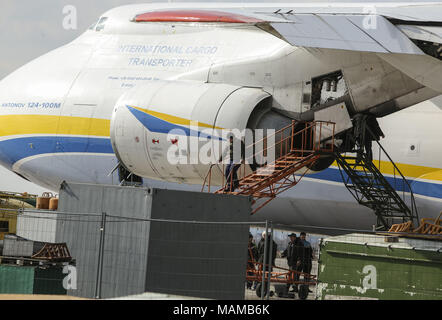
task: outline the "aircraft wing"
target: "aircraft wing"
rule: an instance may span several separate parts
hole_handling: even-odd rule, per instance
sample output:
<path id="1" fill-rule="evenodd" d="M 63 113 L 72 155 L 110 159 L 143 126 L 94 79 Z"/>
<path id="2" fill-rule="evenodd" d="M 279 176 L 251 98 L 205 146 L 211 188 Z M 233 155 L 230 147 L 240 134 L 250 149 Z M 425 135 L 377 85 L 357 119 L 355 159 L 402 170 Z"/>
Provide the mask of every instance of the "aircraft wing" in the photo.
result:
<path id="1" fill-rule="evenodd" d="M 384 17 L 377 15 L 376 16 L 332 14 L 296 14 L 292 15 L 287 15 L 287 22 L 269 22 L 269 24 L 276 32 L 276 34 L 291 44 L 297 46 L 320 48 L 348 50 L 383 53 L 394 53 L 423 54 L 425 53 L 410 40 L 400 29 L 395 26 Z"/>
<path id="2" fill-rule="evenodd" d="M 287 11 L 279 10 L 271 13 L 260 11 L 262 23 L 256 23 L 259 27 L 286 41 L 292 45 L 310 48 L 331 49 L 370 52 L 374 53 L 397 69 L 429 88 L 442 94 L 442 4 L 434 4 L 430 5 L 413 5 L 400 7 L 362 8 L 293 8 Z"/>
<path id="3" fill-rule="evenodd" d="M 442 4 L 433 4 L 431 5 L 414 5 L 394 7 L 359 7 L 352 8 L 346 7 L 342 8 L 336 7 L 295 7 L 289 10 L 278 9 L 274 12 L 266 12 L 265 8 L 258 11 L 251 12 L 256 18 L 260 18 L 264 22 L 257 25 L 292 44 L 292 45 L 307 47 L 385 53 L 398 53 L 422 55 L 427 53 L 415 41 L 422 41 L 442 44 Z M 442 52 L 439 51 L 439 60 Z"/>
<path id="4" fill-rule="evenodd" d="M 327 3 L 261 4 L 198 4 L 199 9 L 182 8 L 180 4 L 173 3 L 173 9 L 163 9 L 159 11 L 141 13 L 132 20 L 138 22 L 158 21 L 169 22 L 237 22 L 254 24 L 295 46 L 383 53 L 399 53 L 421 55 L 428 54 L 415 41 L 431 41 L 442 44 L 442 3 L 418 4 L 393 4 L 387 5 L 380 3 L 373 4 L 365 3 L 352 3 L 346 6 Z"/>
<path id="5" fill-rule="evenodd" d="M 310 48 L 344 50 L 375 53 L 394 67 L 425 86 L 442 93 L 442 3 L 410 4 L 396 4 L 386 5 L 381 3 L 371 4 L 353 4 L 346 6 L 320 3 L 290 4 L 212 4 L 202 5 L 198 10 L 180 8 L 181 4 L 174 4 L 174 10 L 160 11 L 138 15 L 133 20 L 137 22 L 153 21 L 174 22 L 223 22 L 252 24 L 295 46 Z"/>

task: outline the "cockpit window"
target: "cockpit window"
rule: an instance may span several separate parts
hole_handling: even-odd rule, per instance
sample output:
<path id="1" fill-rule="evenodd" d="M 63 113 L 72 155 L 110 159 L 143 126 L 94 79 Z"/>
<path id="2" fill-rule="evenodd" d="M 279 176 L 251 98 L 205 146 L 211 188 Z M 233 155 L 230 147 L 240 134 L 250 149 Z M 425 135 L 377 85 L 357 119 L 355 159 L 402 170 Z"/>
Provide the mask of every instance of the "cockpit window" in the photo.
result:
<path id="1" fill-rule="evenodd" d="M 96 29 L 97 32 L 102 31 L 104 29 L 105 25 L 105 22 L 109 19 L 106 17 L 102 17 L 98 22 L 95 29 Z"/>

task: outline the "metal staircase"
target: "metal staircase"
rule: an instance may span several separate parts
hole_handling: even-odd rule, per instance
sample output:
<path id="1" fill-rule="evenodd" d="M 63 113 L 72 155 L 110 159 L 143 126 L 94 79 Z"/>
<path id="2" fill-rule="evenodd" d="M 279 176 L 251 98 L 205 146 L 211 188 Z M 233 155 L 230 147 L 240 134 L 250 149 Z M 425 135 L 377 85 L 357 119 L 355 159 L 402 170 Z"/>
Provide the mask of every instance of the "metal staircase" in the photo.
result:
<path id="1" fill-rule="evenodd" d="M 377 230 L 388 230 L 393 223 L 412 221 L 418 225 L 418 213 L 412 190 L 407 180 L 368 127 L 363 124 L 363 133 L 362 138 L 356 139 L 353 129 L 347 131 L 345 142 L 340 148 L 335 148 L 335 123 L 322 121 L 302 122 L 292 121 L 292 124 L 263 139 L 265 147 L 260 151 L 256 152 L 258 144 L 263 144 L 262 139 L 245 148 L 253 148 L 253 159 L 261 157 L 272 152 L 277 159 L 246 174 L 245 165 L 241 164 L 243 175 L 235 182 L 232 174 L 230 180 L 222 183 L 223 187 L 215 192 L 236 195 L 252 196 L 254 205 L 253 214 L 271 201 L 279 194 L 295 186 L 309 170 L 322 156 L 327 157 L 333 156 L 336 160 L 343 182 L 358 203 L 373 210 L 377 218 Z M 379 158 L 382 151 L 388 159 L 388 163 L 393 169 L 393 186 L 386 178 L 372 160 L 371 146 L 369 152 L 364 151 L 364 143 L 366 136 L 379 145 Z M 210 182 L 212 168 L 217 165 L 211 165 L 203 185 L 203 192 L 207 179 L 210 193 Z M 267 139 L 274 137 L 276 142 L 267 146 Z M 299 124 L 305 125 L 300 131 Z M 397 193 L 402 191 L 402 197 Z"/>
<path id="2" fill-rule="evenodd" d="M 381 144 L 375 139 L 379 147 L 379 158 L 382 151 L 387 157 L 393 169 L 393 186 L 380 171 L 364 148 L 361 143 L 355 143 L 355 149 L 350 152 L 352 155 L 343 154 L 339 151 L 335 152 L 336 161 L 338 165 L 344 184 L 359 204 L 366 206 L 373 210 L 377 217 L 377 224 L 376 228 L 379 230 L 387 230 L 398 220 L 405 222 L 410 221 L 418 224 L 418 213 L 412 190 L 408 182 Z M 366 132 L 371 136 L 368 138 L 375 137 L 368 127 Z M 402 197 L 398 194 L 397 190 L 402 191 Z"/>
<path id="3" fill-rule="evenodd" d="M 320 121 L 302 123 L 303 129 L 296 131 L 297 127 L 300 123 L 293 121 L 292 124 L 277 131 L 272 135 L 268 136 L 262 140 L 256 142 L 245 148 L 253 148 L 253 158 L 256 159 L 264 155 L 268 155 L 272 152 L 275 156 L 276 160 L 261 167 L 249 174 L 245 174 L 245 170 L 243 170 L 243 175 L 237 181 L 233 181 L 233 175 L 231 175 L 230 180 L 223 184 L 223 187 L 214 193 L 226 193 L 236 195 L 251 196 L 254 207 L 252 215 L 271 201 L 279 194 L 295 186 L 309 170 L 309 166 L 314 164 L 321 156 L 333 154 L 334 140 L 334 128 L 335 124 L 330 122 Z M 277 138 L 275 143 L 267 145 L 267 141 L 272 140 L 273 136 Z M 257 146 L 264 143 L 265 147 L 259 148 Z M 329 132 L 325 136 L 324 132 Z M 260 151 L 256 151 L 257 149 L 263 149 Z"/>
<path id="4" fill-rule="evenodd" d="M 219 190 L 214 193 L 228 193 L 238 195 L 252 196 L 254 198 L 253 203 L 255 204 L 258 199 L 267 199 L 254 210 L 253 209 L 253 214 L 260 209 L 273 199 L 279 194 L 289 189 L 298 183 L 308 170 L 307 166 L 319 159 L 320 155 L 312 153 L 308 155 L 302 156 L 297 155 L 297 153 L 289 153 L 289 154 L 280 158 L 272 164 L 266 166 L 239 180 L 237 190 L 225 190 L 225 188 Z M 301 174 L 296 177 L 295 173 Z"/>

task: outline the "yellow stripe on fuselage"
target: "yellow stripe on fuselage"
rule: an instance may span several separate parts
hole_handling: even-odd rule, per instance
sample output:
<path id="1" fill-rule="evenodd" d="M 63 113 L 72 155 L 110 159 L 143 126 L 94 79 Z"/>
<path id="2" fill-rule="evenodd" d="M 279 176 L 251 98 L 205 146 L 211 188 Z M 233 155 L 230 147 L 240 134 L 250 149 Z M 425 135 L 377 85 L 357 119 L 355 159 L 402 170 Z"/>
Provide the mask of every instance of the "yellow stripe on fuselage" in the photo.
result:
<path id="1" fill-rule="evenodd" d="M 421 166 L 408 164 L 396 163 L 396 165 L 405 177 L 425 179 L 438 181 L 442 181 L 442 170 L 439 168 Z M 385 161 L 374 160 L 373 162 L 376 167 L 380 170 L 382 174 L 393 175 L 399 176 L 398 172 L 397 172 L 391 162 Z M 339 167 L 335 161 L 331 166 Z"/>
<path id="2" fill-rule="evenodd" d="M 79 136 L 93 136 L 110 137 L 110 120 L 106 119 L 101 119 L 80 117 L 62 116 L 38 115 L 4 115 L 0 117 L 0 137 L 26 135 L 51 134 Z M 411 178 L 417 178 L 438 181 L 442 181 L 442 168 L 428 167 L 408 164 L 396 163 L 398 167 L 405 176 Z M 176 124 L 186 125 L 190 125 L 190 121 L 182 118 L 171 116 L 157 112 L 136 108 L 141 111 L 147 112 L 151 115 Z M 392 175 L 395 173 L 393 165 L 389 162 L 385 161 L 380 161 L 380 171 L 384 174 Z M 197 123 L 202 127 L 211 127 L 209 124 Z M 379 168 L 379 162 L 375 159 L 374 164 Z M 337 167 L 336 161 L 331 165 Z"/>
<path id="3" fill-rule="evenodd" d="M 183 118 L 178 117 L 155 111 L 145 109 L 137 107 L 131 106 L 131 107 L 155 117 L 173 124 L 182 125 L 186 126 L 195 125 L 199 127 L 212 128 L 218 129 L 222 130 L 224 128 L 217 127 L 213 127 L 213 125 L 208 124 L 200 122 L 190 120 Z"/>
<path id="4" fill-rule="evenodd" d="M 0 116 L 0 137 L 17 135 L 38 134 L 49 134 L 72 135 L 84 135 L 110 137 L 110 120 L 102 119 L 79 117 L 40 115 L 6 115 L 4 116 Z"/>

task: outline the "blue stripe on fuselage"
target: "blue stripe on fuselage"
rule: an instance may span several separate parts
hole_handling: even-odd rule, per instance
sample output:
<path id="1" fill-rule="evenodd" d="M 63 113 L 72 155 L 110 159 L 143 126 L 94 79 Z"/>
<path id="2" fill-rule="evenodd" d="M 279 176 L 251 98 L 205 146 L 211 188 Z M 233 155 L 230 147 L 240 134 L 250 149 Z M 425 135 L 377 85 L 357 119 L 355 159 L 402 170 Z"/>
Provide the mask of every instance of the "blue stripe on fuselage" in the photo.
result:
<path id="1" fill-rule="evenodd" d="M 416 181 L 411 179 L 407 179 L 414 193 L 420 194 L 426 196 L 438 198 L 442 198 L 442 184 L 433 183 L 421 181 Z M 316 173 L 307 175 L 307 177 L 315 179 L 330 181 L 334 182 L 343 183 L 343 180 L 340 173 L 339 169 L 331 167 L 323 171 Z M 406 186 L 403 182 L 401 178 L 396 177 L 384 176 L 393 188 L 400 192 L 404 191 L 409 192 L 408 188 Z M 343 172 L 344 179 L 347 179 L 347 175 Z"/>
<path id="2" fill-rule="evenodd" d="M 9 140 L 0 141 L 0 163 L 7 168 L 12 169 L 13 164 L 22 159 L 42 154 L 59 153 L 70 153 L 75 152 L 113 154 L 110 138 L 69 137 L 65 136 L 60 137 L 52 136 L 38 136 L 34 137 L 13 138 Z M 408 179 L 414 193 L 430 197 L 442 199 L 442 184 L 433 183 Z M 323 181 L 330 181 L 343 183 L 339 169 L 331 167 L 321 172 L 308 175 L 309 178 L 316 179 Z M 403 185 L 401 179 L 386 176 L 387 181 L 398 191 L 403 191 L 402 187 Z M 346 178 L 345 172 L 344 177 Z"/>
<path id="3" fill-rule="evenodd" d="M 0 162 L 5 166 L 11 168 L 13 164 L 22 159 L 42 154 L 55 153 L 70 153 L 74 152 L 97 153 L 114 153 L 109 138 L 70 137 L 43 136 L 39 137 L 31 137 L 15 138 L 8 140 L 0 141 Z"/>

